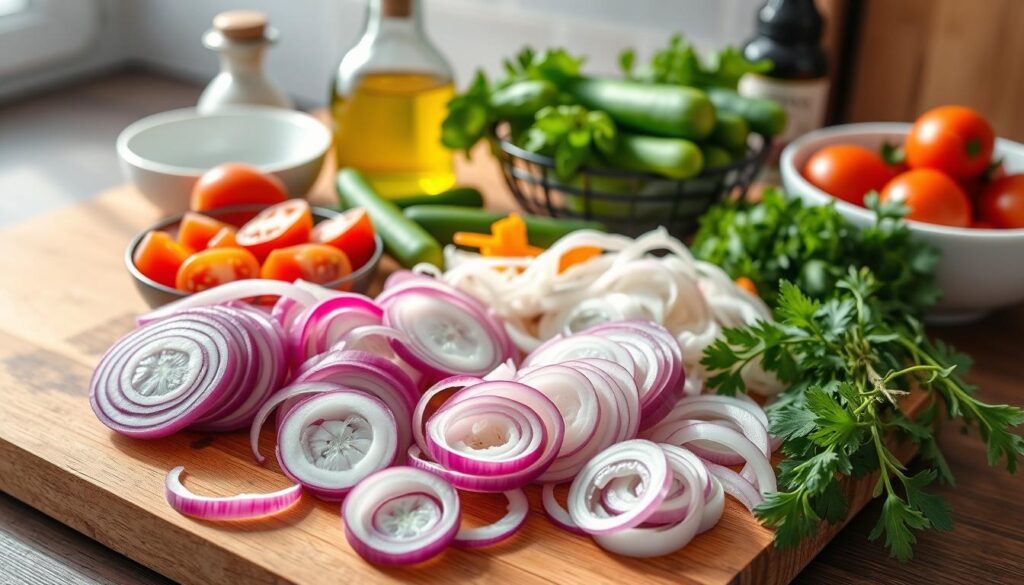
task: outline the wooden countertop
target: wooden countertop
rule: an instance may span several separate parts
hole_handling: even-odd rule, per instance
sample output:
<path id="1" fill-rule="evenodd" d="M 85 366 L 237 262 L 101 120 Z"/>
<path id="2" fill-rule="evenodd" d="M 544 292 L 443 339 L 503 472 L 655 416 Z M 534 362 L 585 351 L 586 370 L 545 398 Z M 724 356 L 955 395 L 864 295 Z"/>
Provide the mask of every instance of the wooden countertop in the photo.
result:
<path id="1" fill-rule="evenodd" d="M 82 198 L 101 187 L 119 184 L 112 139 L 123 126 L 141 115 L 193 103 L 199 91 L 194 86 L 147 74 L 126 71 L 26 102 L 0 108 L 0 135 L 11 136 L 14 131 L 24 138 L 17 149 L 6 139 L 0 147 L 0 188 L 7 201 L 0 209 L 0 225 Z M 796 578 L 798 583 L 903 583 L 1024 582 L 1024 502 L 1020 497 L 1024 484 L 1020 477 L 987 468 L 983 446 L 974 434 L 965 436 L 949 424 L 942 432 L 942 445 L 959 480 L 956 489 L 941 488 L 953 507 L 956 527 L 952 533 L 929 532 L 920 536 L 914 561 L 903 566 L 888 558 L 881 544 L 866 541 L 881 506 L 870 505 Z M 167 580 L 128 559 L 55 522 L 6 495 L 0 494 L 0 582 L 81 583 L 161 583 Z M 981 396 L 992 402 L 1024 403 L 1024 388 L 1019 381 L 1024 373 L 1024 351 L 1019 343 L 1024 333 L 1024 306 L 1019 306 L 966 326 L 937 329 L 931 332 L 974 355 L 976 363 L 971 379 L 981 386 Z M 480 186 L 491 199 L 509 196 L 485 159 L 459 168 L 463 182 Z M 30 195 L 43 176 L 58 196 L 39 201 Z M 322 197 L 331 186 L 328 180 L 317 185 Z M 0 275 L 0 286 L 12 275 Z M 81 165 L 82 160 L 102 162 Z"/>

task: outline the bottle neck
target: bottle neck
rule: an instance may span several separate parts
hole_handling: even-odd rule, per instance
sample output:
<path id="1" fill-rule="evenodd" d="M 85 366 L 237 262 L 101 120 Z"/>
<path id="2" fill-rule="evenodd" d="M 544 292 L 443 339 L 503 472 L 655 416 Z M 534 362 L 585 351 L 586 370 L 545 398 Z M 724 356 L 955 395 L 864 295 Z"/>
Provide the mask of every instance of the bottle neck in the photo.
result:
<path id="1" fill-rule="evenodd" d="M 262 75 L 263 69 L 263 59 L 267 46 L 263 43 L 257 43 L 227 46 L 218 53 L 222 71 L 238 75 Z"/>
<path id="2" fill-rule="evenodd" d="M 422 33 L 422 24 L 420 0 L 370 0 L 369 12 L 365 35 L 371 37 L 381 34 L 398 33 L 413 33 L 418 34 Z"/>

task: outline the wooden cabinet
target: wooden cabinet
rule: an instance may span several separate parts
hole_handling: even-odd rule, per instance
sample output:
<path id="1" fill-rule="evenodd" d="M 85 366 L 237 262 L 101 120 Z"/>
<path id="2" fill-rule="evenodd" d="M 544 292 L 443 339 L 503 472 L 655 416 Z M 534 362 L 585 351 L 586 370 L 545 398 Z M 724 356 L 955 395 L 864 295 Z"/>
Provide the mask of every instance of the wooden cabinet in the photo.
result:
<path id="1" fill-rule="evenodd" d="M 1024 0 L 864 0 L 858 8 L 857 22 L 852 33 L 855 37 L 847 77 L 845 102 L 840 117 L 849 122 L 894 120 L 909 121 L 928 108 L 954 103 L 972 106 L 990 119 L 999 136 L 1024 142 Z"/>

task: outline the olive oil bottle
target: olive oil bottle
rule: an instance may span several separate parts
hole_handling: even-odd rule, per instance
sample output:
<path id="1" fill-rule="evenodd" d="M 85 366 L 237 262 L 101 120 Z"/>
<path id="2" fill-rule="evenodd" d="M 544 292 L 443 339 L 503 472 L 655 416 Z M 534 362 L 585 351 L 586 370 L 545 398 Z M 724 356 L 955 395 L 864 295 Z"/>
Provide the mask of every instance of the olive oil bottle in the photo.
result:
<path id="1" fill-rule="evenodd" d="M 440 131 L 447 103 L 455 92 L 450 67 L 425 36 L 419 8 L 419 0 L 371 0 L 365 32 L 355 46 L 342 58 L 332 90 L 331 107 L 335 136 L 335 153 L 339 168 L 347 166 L 359 169 L 378 192 L 387 197 L 424 193 L 436 193 L 449 189 L 455 182 L 452 153 L 440 143 Z"/>

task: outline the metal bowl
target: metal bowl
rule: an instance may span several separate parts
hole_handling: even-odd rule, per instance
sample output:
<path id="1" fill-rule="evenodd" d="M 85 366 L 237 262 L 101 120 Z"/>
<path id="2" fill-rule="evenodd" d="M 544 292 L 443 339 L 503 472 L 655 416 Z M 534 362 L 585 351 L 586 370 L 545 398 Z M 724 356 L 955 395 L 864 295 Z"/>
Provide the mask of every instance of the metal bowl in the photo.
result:
<path id="1" fill-rule="evenodd" d="M 511 142 L 506 125 L 498 124 L 491 131 L 492 152 L 499 160 L 505 179 L 519 205 L 531 214 L 601 221 L 612 232 L 635 236 L 661 226 L 677 237 L 684 238 L 696 231 L 699 219 L 710 206 L 728 197 L 743 197 L 765 161 L 770 150 L 771 139 L 752 133 L 749 138 L 745 157 L 728 165 L 704 169 L 698 176 L 683 180 L 671 179 L 660 175 L 618 169 L 583 167 L 571 181 L 558 180 L 553 158 L 525 150 Z"/>
<path id="2" fill-rule="evenodd" d="M 136 250 L 145 235 L 151 230 L 175 231 L 184 214 L 176 214 L 163 219 L 147 227 L 136 234 L 127 245 L 124 258 L 126 267 L 133 280 L 136 288 L 149 306 L 156 307 L 183 298 L 191 294 L 159 283 L 142 274 L 135 265 L 133 259 Z M 346 276 L 323 285 L 328 288 L 340 289 L 363 293 L 367 290 L 375 277 L 380 260 L 383 254 L 383 243 L 379 235 L 375 235 L 375 251 L 367 263 Z M 216 219 L 239 213 L 255 214 L 269 206 L 257 204 L 227 207 L 215 210 L 203 211 L 202 214 Z M 338 216 L 340 212 L 324 207 L 311 207 L 314 224 Z"/>

